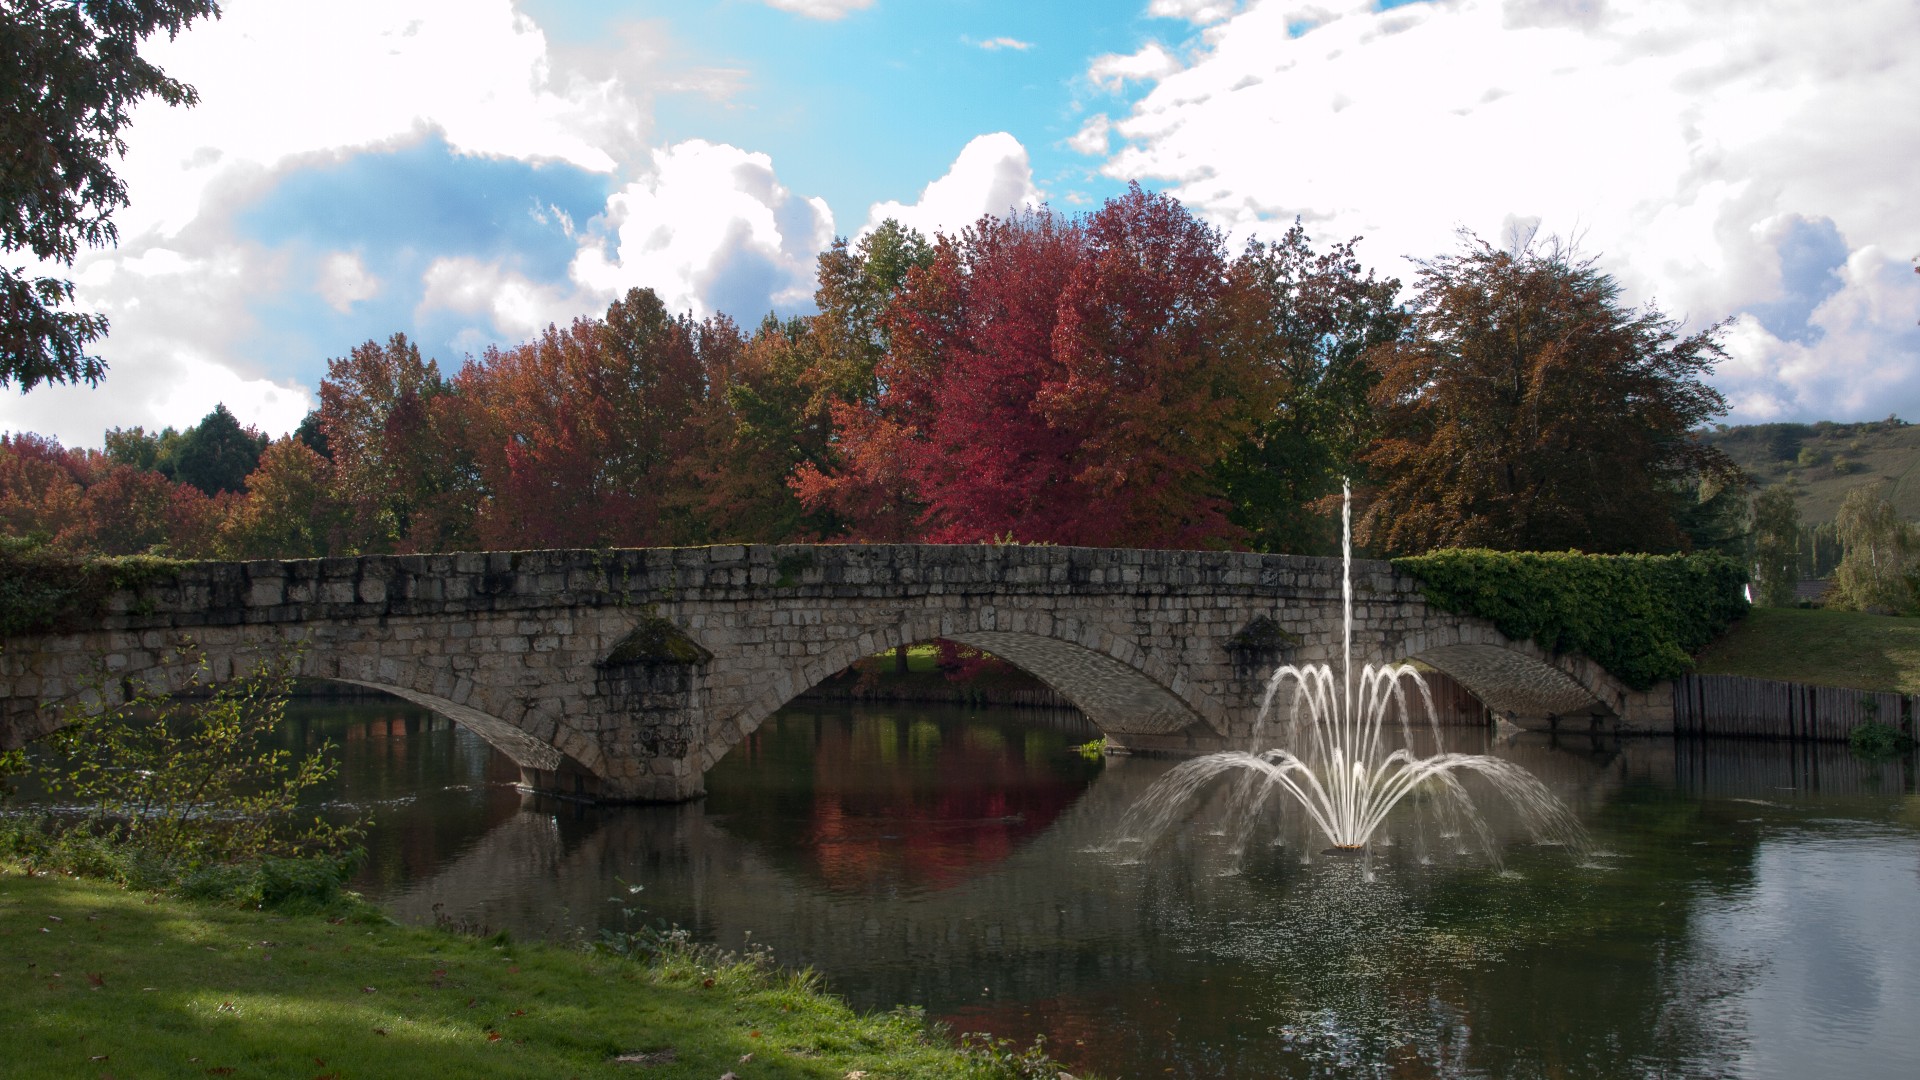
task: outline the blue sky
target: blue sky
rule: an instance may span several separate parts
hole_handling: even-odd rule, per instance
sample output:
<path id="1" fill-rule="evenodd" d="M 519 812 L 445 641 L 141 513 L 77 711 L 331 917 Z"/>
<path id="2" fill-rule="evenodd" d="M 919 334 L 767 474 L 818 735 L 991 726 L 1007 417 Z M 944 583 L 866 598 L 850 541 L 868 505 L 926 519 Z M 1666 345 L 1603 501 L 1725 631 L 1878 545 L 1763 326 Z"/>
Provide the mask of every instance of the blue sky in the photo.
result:
<path id="1" fill-rule="evenodd" d="M 1920 216 L 1911 212 L 1911 164 L 1920 158 L 1920 57 L 1910 48 L 1920 17 L 1911 0 L 1388 0 L 1106 0 L 1071 4 L 964 0 L 339 0 L 323 10 L 262 0 L 228 0 L 223 17 L 151 52 L 202 93 L 199 108 L 137 110 L 122 171 L 131 195 L 118 248 L 84 253 L 74 270 L 80 304 L 113 318 L 105 386 L 0 396 L 0 429 L 37 430 L 86 446 L 110 426 L 191 424 L 220 400 L 270 433 L 298 424 L 331 357 L 402 330 L 449 369 L 490 345 L 512 345 L 551 323 L 597 312 L 629 286 L 651 286 L 677 308 L 753 322 L 768 310 L 809 311 L 813 260 L 826 243 L 892 215 L 931 233 L 1035 200 L 1078 211 L 1137 181 L 1176 196 L 1239 243 L 1304 220 L 1318 243 L 1362 236 L 1362 260 L 1409 281 L 1413 259 L 1448 251 L 1460 226 L 1496 241 L 1518 227 L 1578 236 L 1635 303 L 1653 300 L 1694 329 L 1726 318 L 1729 358 L 1716 377 L 1740 421 L 1920 415 Z"/>

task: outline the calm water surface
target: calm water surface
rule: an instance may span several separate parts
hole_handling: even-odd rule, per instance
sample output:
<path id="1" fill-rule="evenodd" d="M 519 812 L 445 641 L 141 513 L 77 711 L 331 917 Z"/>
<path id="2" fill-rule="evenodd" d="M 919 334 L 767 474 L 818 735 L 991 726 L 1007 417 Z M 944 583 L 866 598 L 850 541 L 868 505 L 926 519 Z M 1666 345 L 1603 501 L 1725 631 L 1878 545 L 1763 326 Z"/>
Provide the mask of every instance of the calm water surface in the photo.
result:
<path id="1" fill-rule="evenodd" d="M 1154 849 L 1116 842 L 1119 818 L 1171 763 L 1141 758 L 1087 762 L 1069 751 L 1088 731 L 1047 715 L 918 708 L 788 708 L 712 770 L 707 800 L 683 807 L 602 809 L 521 798 L 512 768 L 472 735 L 401 703 L 299 706 L 289 738 L 340 743 L 344 770 L 326 800 L 376 815 L 362 890 L 406 919 L 566 939 L 663 919 L 727 947 L 765 942 L 782 963 L 817 967 L 835 990 L 865 1008 L 913 1004 L 962 1031 L 986 1030 L 1024 1042 L 1042 1033 L 1062 1061 L 1115 1077 L 1913 1077 L 1920 1074 L 1920 811 L 1912 762 L 1865 766 L 1839 750 L 1746 743 L 1595 742 L 1458 733 L 1459 749 L 1508 755 L 1543 777 L 1585 822 L 1595 845 L 1586 855 L 1510 842 L 1499 865 L 1442 852 L 1429 862 L 1407 826 L 1367 865 L 1276 845 L 1263 833 L 1240 854 L 1208 809 Z"/>

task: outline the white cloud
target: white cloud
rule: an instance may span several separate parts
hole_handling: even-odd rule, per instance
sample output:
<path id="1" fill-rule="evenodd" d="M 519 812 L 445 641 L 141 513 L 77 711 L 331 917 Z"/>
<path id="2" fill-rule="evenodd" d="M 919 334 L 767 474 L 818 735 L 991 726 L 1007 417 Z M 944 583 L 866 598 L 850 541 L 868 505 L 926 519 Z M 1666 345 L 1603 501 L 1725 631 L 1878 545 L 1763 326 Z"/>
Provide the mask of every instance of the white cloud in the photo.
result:
<path id="1" fill-rule="evenodd" d="M 1233 14 L 1239 5 L 1232 0 L 1153 0 L 1148 9 L 1148 15 L 1166 18 L 1183 19 L 1197 25 L 1208 25 L 1224 19 Z"/>
<path id="2" fill-rule="evenodd" d="M 1030 50 L 1034 47 L 1033 43 L 1006 36 L 1001 36 L 984 40 L 977 43 L 978 48 L 988 51 L 999 51 L 1003 50 L 1026 51 Z"/>
<path id="3" fill-rule="evenodd" d="M 1132 54 L 1109 54 L 1098 57 L 1090 65 L 1088 73 L 1090 80 L 1100 89 L 1110 92 L 1120 92 L 1128 82 L 1161 79 L 1181 69 L 1179 61 L 1158 43 L 1150 42 Z"/>
<path id="4" fill-rule="evenodd" d="M 536 282 L 504 266 L 500 260 L 484 261 L 467 257 L 445 257 L 434 260 L 423 276 L 424 294 L 416 312 L 416 319 L 438 309 L 486 316 L 490 332 L 472 326 L 451 344 L 470 352 L 492 340 L 522 341 L 534 337 L 549 324 L 568 325 L 577 316 L 590 314 L 597 305 L 570 287 Z"/>
<path id="5" fill-rule="evenodd" d="M 1105 155 L 1109 148 L 1112 124 L 1109 116 L 1104 113 L 1096 113 L 1088 118 L 1076 134 L 1067 140 L 1067 145 L 1077 152 L 1091 156 Z"/>
<path id="6" fill-rule="evenodd" d="M 1920 30 L 1920 11 L 1908 0 L 1854 0 L 1841 12 L 1820 0 L 1707 0 L 1683 5 L 1653 0 L 1458 0 L 1375 11 L 1370 0 L 1261 3 L 1210 26 L 1185 65 L 1153 45 L 1129 57 L 1100 57 L 1087 77 L 1107 90 L 1145 79 L 1151 87 L 1111 128 L 1107 175 L 1162 185 L 1200 213 L 1240 234 L 1279 231 L 1300 214 L 1321 241 L 1366 235 L 1361 256 L 1410 281 L 1412 267 L 1393 258 L 1451 251 L 1458 224 L 1497 242 L 1504 221 L 1538 216 L 1548 232 L 1578 233 L 1636 303 L 1654 298 L 1697 328 L 1732 313 L 1786 304 L 1825 272 L 1817 266 L 1784 280 L 1781 221 L 1819 222 L 1852 253 L 1808 340 L 1782 340 L 1754 319 L 1741 320 L 1737 354 L 1720 379 L 1740 404 L 1735 418 L 1884 415 L 1889 407 L 1920 416 L 1920 349 L 1893 314 L 1920 278 L 1857 266 L 1866 251 L 1920 253 L 1920 217 L 1912 214 L 1912 163 L 1920 158 L 1920 55 L 1905 46 Z M 1073 141 L 1097 148 L 1102 130 L 1090 122 Z M 1156 15 L 1204 7 L 1167 0 Z M 1852 352 L 1873 343 L 1872 372 Z"/>
<path id="7" fill-rule="evenodd" d="M 323 259 L 316 284 L 317 290 L 332 308 L 343 313 L 350 311 L 353 304 L 378 296 L 380 281 L 366 269 L 357 252 L 336 252 Z"/>
<path id="8" fill-rule="evenodd" d="M 191 425 L 224 402 L 240 421 L 276 435 L 292 431 L 314 402 L 310 391 L 291 380 L 273 377 L 256 362 L 238 356 L 240 340 L 255 327 L 244 301 L 257 290 L 283 287 L 287 282 L 286 259 L 227 234 L 200 227 L 163 243 L 149 238 L 124 245 L 113 260 L 97 260 L 81 268 L 75 288 L 112 322 L 110 335 L 99 351 L 111 366 L 101 387 L 42 386 L 25 395 L 0 395 L 0 431 L 32 431 L 53 436 L 70 446 L 99 446 L 106 428 L 138 425 L 153 429 Z"/>
<path id="9" fill-rule="evenodd" d="M 963 148 L 948 171 L 923 189 L 918 201 L 910 205 L 890 200 L 872 205 L 863 234 L 890 217 L 931 237 L 937 232 L 956 234 L 986 214 L 1005 215 L 1009 210 L 1041 201 L 1025 147 L 1009 133 L 998 132 L 975 137 Z"/>
<path id="10" fill-rule="evenodd" d="M 749 323 L 771 309 L 794 310 L 808 305 L 814 288 L 814 259 L 833 237 L 833 216 L 823 200 L 799 197 L 778 182 L 769 156 L 700 140 L 690 140 L 653 153 L 650 173 L 613 195 L 607 206 L 616 251 L 610 259 L 596 240 L 583 246 L 571 269 L 575 281 L 596 294 L 611 298 L 633 285 L 653 288 L 671 309 L 706 314 L 722 312 Z"/>
<path id="11" fill-rule="evenodd" d="M 802 15 L 806 17 L 825 20 L 838 20 L 853 11 L 863 10 L 872 6 L 873 0 L 763 0 L 768 6 Z"/>

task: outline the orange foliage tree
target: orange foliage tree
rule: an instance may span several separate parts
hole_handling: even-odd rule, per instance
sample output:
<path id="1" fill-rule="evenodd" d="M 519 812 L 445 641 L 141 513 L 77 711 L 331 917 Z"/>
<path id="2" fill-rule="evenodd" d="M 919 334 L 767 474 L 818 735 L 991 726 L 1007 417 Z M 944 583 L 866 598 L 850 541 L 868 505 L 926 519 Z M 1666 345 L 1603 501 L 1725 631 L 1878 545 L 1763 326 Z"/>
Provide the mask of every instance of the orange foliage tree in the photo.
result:
<path id="1" fill-rule="evenodd" d="M 1723 397 L 1702 381 L 1723 354 L 1717 325 L 1685 337 L 1656 309 L 1623 309 L 1614 280 L 1558 243 L 1501 251 L 1463 232 L 1463 251 L 1420 263 L 1411 334 L 1373 354 L 1380 380 L 1372 395 L 1384 433 L 1366 456 L 1377 483 L 1356 535 L 1375 549 L 1415 553 L 1444 545 L 1529 550 L 1671 551 L 1687 543 L 1679 518 L 1702 477 L 1732 483 L 1739 471 L 1725 455 L 1700 441 L 1696 429 L 1727 410 Z"/>

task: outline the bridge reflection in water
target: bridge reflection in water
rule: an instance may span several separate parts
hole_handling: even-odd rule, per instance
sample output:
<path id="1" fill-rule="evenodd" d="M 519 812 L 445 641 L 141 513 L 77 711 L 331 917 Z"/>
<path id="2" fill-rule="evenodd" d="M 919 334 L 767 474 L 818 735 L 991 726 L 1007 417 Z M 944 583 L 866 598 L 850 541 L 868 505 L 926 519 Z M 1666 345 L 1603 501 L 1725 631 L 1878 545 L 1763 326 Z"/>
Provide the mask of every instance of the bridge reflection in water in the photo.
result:
<path id="1" fill-rule="evenodd" d="M 1068 718 L 1045 725 L 954 710 L 800 708 L 785 711 L 716 766 L 708 800 L 681 806 L 606 808 L 520 798 L 504 784 L 515 777 L 453 731 L 362 724 L 346 741 L 349 769 L 402 760 L 413 778 L 382 789 L 390 832 L 377 840 L 368 887 L 400 917 L 557 938 L 642 921 L 673 921 L 722 946 L 767 942 L 783 964 L 814 967 L 862 1008 L 912 1003 L 967 1030 L 985 1028 L 1023 1039 L 1044 1031 L 1066 1059 L 1109 1074 L 1314 1075 L 1326 1046 L 1357 1045 L 1421 1060 L 1433 1074 L 1532 1072 L 1548 1065 L 1640 1061 L 1652 1072 L 1731 1071 L 1748 1035 L 1714 1027 L 1717 1004 L 1758 977 L 1709 971 L 1696 936 L 1718 902 L 1754 885 L 1769 836 L 1817 832 L 1840 817 L 1920 832 L 1912 760 L 1870 765 L 1833 746 L 1642 740 L 1457 731 L 1455 749 L 1506 755 L 1542 778 L 1593 829 L 1607 869 L 1571 867 L 1563 856 L 1512 850 L 1509 879 L 1473 866 L 1415 867 L 1409 846 L 1386 851 L 1380 881 L 1359 889 L 1336 868 L 1267 849 L 1230 860 L 1203 822 L 1144 860 L 1111 851 L 1115 823 L 1171 761 L 1117 758 L 1086 763 L 1068 749 L 1088 733 Z M 458 760 L 439 792 L 414 763 L 424 753 Z M 1680 975 L 1697 982 L 1698 1001 L 1673 996 Z M 415 750 L 374 752 L 375 743 L 409 738 Z M 460 822 L 449 811 L 462 798 L 472 808 Z"/>

